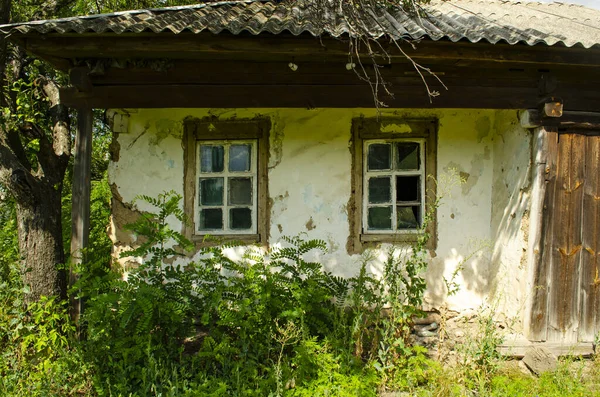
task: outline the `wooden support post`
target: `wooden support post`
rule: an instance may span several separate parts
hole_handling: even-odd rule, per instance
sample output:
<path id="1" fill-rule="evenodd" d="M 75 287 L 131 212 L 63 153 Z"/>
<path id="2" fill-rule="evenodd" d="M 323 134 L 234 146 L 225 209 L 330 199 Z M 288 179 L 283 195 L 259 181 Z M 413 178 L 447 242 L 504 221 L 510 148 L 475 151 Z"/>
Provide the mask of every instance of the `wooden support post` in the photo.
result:
<path id="1" fill-rule="evenodd" d="M 538 341 L 546 341 L 546 319 L 544 314 L 547 309 L 545 296 L 547 284 L 547 273 L 540 268 L 541 264 L 542 237 L 543 227 L 544 201 L 546 193 L 546 185 L 548 146 L 547 132 L 543 127 L 533 130 L 532 149 L 532 187 L 529 222 L 528 253 L 527 259 L 528 267 L 528 290 L 526 310 L 523 321 L 525 335 L 531 340 Z"/>
<path id="2" fill-rule="evenodd" d="M 91 166 L 93 113 L 91 108 L 78 108 L 77 125 L 77 132 L 75 141 L 74 164 L 72 190 L 72 211 L 71 256 L 70 286 L 76 281 L 76 275 L 73 271 L 73 267 L 82 263 L 84 259 L 85 250 L 88 246 L 90 219 Z M 77 323 L 83 309 L 81 301 L 71 296 L 72 317 Z"/>

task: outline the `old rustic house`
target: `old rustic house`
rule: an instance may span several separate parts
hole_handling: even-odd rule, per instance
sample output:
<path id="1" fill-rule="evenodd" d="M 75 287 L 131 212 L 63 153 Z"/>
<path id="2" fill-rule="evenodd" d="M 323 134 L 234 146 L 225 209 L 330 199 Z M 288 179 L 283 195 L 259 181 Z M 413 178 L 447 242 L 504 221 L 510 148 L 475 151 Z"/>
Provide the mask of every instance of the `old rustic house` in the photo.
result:
<path id="1" fill-rule="evenodd" d="M 600 12 L 579 6 L 508 1 L 434 0 L 419 17 L 388 8 L 365 22 L 368 29 L 391 56 L 391 63 L 381 62 L 381 72 L 395 96 L 381 98 L 389 106 L 376 111 L 370 86 L 356 77 L 357 57 L 349 58 L 349 38 L 354 31 L 333 7 L 316 20 L 307 2 L 229 1 L 166 9 L 142 10 L 2 26 L 2 31 L 27 50 L 70 74 L 72 84 L 61 91 L 62 101 L 79 110 L 75 204 L 84 215 L 87 201 L 92 108 L 108 109 L 115 134 L 109 175 L 113 191 L 113 237 L 118 247 L 132 243 L 120 226 L 132 216 L 130 203 L 137 194 L 155 195 L 171 189 L 183 195 L 185 209 L 193 220 L 189 226 L 175 224 L 200 245 L 205 234 L 267 244 L 300 232 L 329 241 L 331 252 L 320 260 L 335 274 L 353 275 L 366 248 L 374 248 L 376 256 L 384 255 L 386 245 L 412 241 L 435 194 L 445 193 L 444 203 L 434 215 L 426 304 L 434 308 L 445 302 L 455 311 L 478 307 L 485 300 L 498 302 L 498 315 L 517 320 L 515 328 L 532 341 L 590 345 L 600 326 Z M 395 50 L 388 37 L 396 38 L 411 59 L 434 71 L 448 89 L 425 72 L 429 88 L 441 94 L 431 99 L 412 62 Z M 86 216 L 76 223 L 75 249 L 85 241 Z M 460 287 L 458 294 L 447 298 L 445 282 L 455 273 Z M 458 175 L 465 182 L 455 186 L 448 175 Z M 371 67 L 370 58 L 362 56 L 365 66 Z M 414 48 L 401 40 L 414 39 Z"/>

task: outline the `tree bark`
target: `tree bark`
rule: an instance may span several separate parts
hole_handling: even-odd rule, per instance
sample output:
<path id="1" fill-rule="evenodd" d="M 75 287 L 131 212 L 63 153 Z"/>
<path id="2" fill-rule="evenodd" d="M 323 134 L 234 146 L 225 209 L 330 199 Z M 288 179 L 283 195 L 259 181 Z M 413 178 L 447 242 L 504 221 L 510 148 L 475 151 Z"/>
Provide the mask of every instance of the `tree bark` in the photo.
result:
<path id="1" fill-rule="evenodd" d="M 71 148 L 71 140 L 68 109 L 60 104 L 57 85 L 52 81 L 40 77 L 42 90 L 51 103 L 48 114 L 53 126 L 51 133 L 46 133 L 33 123 L 28 123 L 16 131 L 7 125 L 0 125 L 0 182 L 15 199 L 17 206 L 17 218 L 19 249 L 22 260 L 23 280 L 29 291 L 25 298 L 29 302 L 37 300 L 42 296 L 57 296 L 61 299 L 67 299 L 67 280 L 64 268 L 65 259 L 62 234 L 61 199 L 64 175 L 68 164 Z M 0 94 L 0 106 L 14 108 L 14 99 L 5 88 L 14 79 L 22 77 L 19 65 L 23 65 L 25 53 L 20 52 L 16 53 L 10 52 L 4 36 L 0 36 L 0 86 L 3 90 Z M 39 149 L 35 154 L 35 159 L 27 155 L 22 142 L 22 135 L 39 141 Z M 0 0 L 0 23 L 10 23 L 11 0 Z M 13 76 L 7 76 L 7 64 L 13 60 Z"/>
<path id="2" fill-rule="evenodd" d="M 27 301 L 39 300 L 40 296 L 57 296 L 61 299 L 66 299 L 67 282 L 65 270 L 57 267 L 65 262 L 62 234 L 61 209 L 61 189 L 55 189 L 50 186 L 40 184 L 36 188 L 35 198 L 31 204 L 17 205 L 17 216 L 20 252 L 23 259 L 23 281 L 29 288 L 29 293 L 26 297 Z"/>

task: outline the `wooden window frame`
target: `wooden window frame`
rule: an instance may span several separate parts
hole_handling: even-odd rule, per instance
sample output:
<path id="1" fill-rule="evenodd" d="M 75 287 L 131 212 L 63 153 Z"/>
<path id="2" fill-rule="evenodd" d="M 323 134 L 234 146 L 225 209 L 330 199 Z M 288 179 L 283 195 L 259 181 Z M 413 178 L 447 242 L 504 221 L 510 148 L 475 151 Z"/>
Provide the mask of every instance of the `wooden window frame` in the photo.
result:
<path id="1" fill-rule="evenodd" d="M 359 118 L 353 120 L 352 125 L 351 152 L 352 156 L 352 190 L 351 201 L 349 207 L 350 229 L 349 252 L 354 253 L 360 253 L 367 247 L 382 243 L 411 243 L 417 241 L 420 233 L 410 230 L 395 231 L 387 233 L 383 232 L 369 233 L 364 233 L 364 183 L 365 179 L 364 164 L 364 142 L 371 140 L 405 140 L 416 139 L 423 140 L 425 147 L 425 214 L 433 211 L 433 219 L 427 227 L 427 232 L 431 235 L 427 247 L 433 250 L 437 244 L 437 217 L 436 210 L 433 205 L 436 196 L 437 160 L 437 137 L 438 123 L 437 119 L 376 118 Z M 395 125 L 406 125 L 410 131 L 406 132 L 400 131 L 396 132 L 385 127 Z"/>
<path id="2" fill-rule="evenodd" d="M 424 150 L 427 146 L 424 138 L 404 138 L 382 139 L 363 139 L 363 197 L 362 206 L 363 214 L 368 211 L 368 207 L 381 207 L 392 206 L 392 220 L 397 219 L 396 215 L 398 206 L 396 198 L 396 177 L 401 176 L 420 176 L 421 180 L 425 182 L 427 178 L 425 167 L 425 163 L 427 156 Z M 419 169 L 415 170 L 397 170 L 393 169 L 394 151 L 395 153 L 394 144 L 404 142 L 415 143 L 419 145 Z M 368 180 L 372 178 L 379 178 L 382 177 L 390 177 L 391 199 L 391 203 L 370 204 L 367 198 L 368 194 L 365 190 L 365 186 L 368 185 Z M 392 151 L 390 161 L 392 167 L 388 170 L 375 170 L 369 171 L 365 163 L 368 163 L 368 146 L 375 144 L 389 144 Z M 378 234 L 417 233 L 419 229 L 407 229 L 397 230 L 397 225 L 393 227 L 394 230 L 371 229 L 367 232 L 363 232 L 368 229 L 368 216 L 364 216 L 362 221 L 363 234 Z M 423 218 L 425 211 L 425 200 L 419 199 L 414 201 L 419 203 L 421 218 Z M 426 187 L 424 182 L 419 185 L 419 192 L 418 197 L 426 197 Z"/>
<path id="3" fill-rule="evenodd" d="M 196 165 L 196 188 L 195 197 L 200 197 L 200 186 L 199 179 L 210 178 L 222 178 L 224 182 L 223 201 L 221 205 L 197 205 L 194 209 L 194 221 L 197 226 L 200 219 L 200 209 L 218 208 L 222 209 L 222 220 L 223 222 L 221 230 L 206 230 L 204 234 L 210 234 L 215 236 L 228 235 L 244 235 L 244 232 L 237 232 L 231 228 L 229 210 L 237 207 L 246 208 L 251 207 L 251 227 L 246 232 L 250 231 L 253 235 L 258 233 L 257 221 L 258 197 L 257 191 L 258 143 L 255 139 L 243 139 L 222 140 L 197 140 L 195 158 L 199 160 L 201 146 L 206 145 L 213 146 L 218 145 L 224 147 L 224 169 L 220 172 L 202 172 L 199 164 Z M 229 202 L 230 186 L 231 180 L 238 178 L 251 178 L 251 205 L 233 205 Z M 229 168 L 230 149 L 232 145 L 240 145 L 251 145 L 250 158 L 251 156 L 250 169 L 246 171 L 230 171 Z"/>
<path id="4" fill-rule="evenodd" d="M 183 234 L 195 244 L 197 248 L 214 245 L 230 241 L 236 241 L 247 244 L 257 243 L 266 245 L 268 241 L 268 233 L 270 221 L 268 211 L 268 172 L 269 150 L 269 133 L 271 126 L 270 120 L 266 118 L 233 120 L 222 121 L 209 118 L 207 119 L 189 119 L 184 122 L 183 146 L 184 158 L 184 210 L 188 219 L 183 226 Z M 197 148 L 199 142 L 232 141 L 244 141 L 255 140 L 257 157 L 256 170 L 256 229 L 257 233 L 253 234 L 203 234 L 196 231 L 196 220 L 198 165 L 198 157 Z"/>

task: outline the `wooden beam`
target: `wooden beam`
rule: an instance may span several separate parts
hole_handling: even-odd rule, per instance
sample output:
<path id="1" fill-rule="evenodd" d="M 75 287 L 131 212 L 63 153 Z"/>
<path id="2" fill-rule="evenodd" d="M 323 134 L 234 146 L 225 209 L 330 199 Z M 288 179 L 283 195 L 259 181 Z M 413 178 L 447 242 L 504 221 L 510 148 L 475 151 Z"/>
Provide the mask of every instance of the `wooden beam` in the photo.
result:
<path id="1" fill-rule="evenodd" d="M 533 343 L 526 340 L 511 341 L 504 341 L 498 348 L 499 353 L 503 356 L 519 359 L 523 358 L 529 349 L 536 347 L 540 347 L 546 349 L 556 356 L 559 357 L 575 357 L 588 358 L 593 356 L 595 352 L 593 343 L 589 342 L 568 343 L 554 342 Z"/>
<path id="2" fill-rule="evenodd" d="M 84 259 L 85 250 L 88 246 L 89 238 L 90 214 L 91 172 L 92 138 L 93 114 L 91 108 L 79 108 L 77 116 L 77 131 L 75 140 L 74 163 L 72 190 L 72 213 L 71 236 L 71 259 L 72 267 L 70 273 L 70 283 L 72 286 L 76 279 L 76 275 L 73 271 L 73 267 L 82 263 Z M 80 300 L 72 298 L 71 300 L 72 316 L 76 322 L 79 318 L 82 312 L 82 304 Z"/>
<path id="3" fill-rule="evenodd" d="M 256 36 L 248 34 L 233 35 L 226 33 L 215 35 L 208 33 L 193 34 L 189 33 L 174 34 L 162 33 L 154 35 L 120 34 L 108 35 L 74 35 L 52 34 L 41 36 L 32 36 L 20 39 L 28 51 L 41 56 L 72 59 L 93 58 L 130 58 L 211 59 L 288 59 L 324 59 L 322 57 L 348 59 L 349 48 L 346 41 L 329 37 L 317 38 L 307 34 L 297 36 L 283 33 L 278 35 L 264 34 Z M 597 68 L 600 63 L 600 50 L 594 49 L 569 48 L 556 46 L 538 46 L 457 42 L 423 40 L 415 44 L 414 50 L 410 45 L 404 45 L 404 51 L 416 61 L 431 61 L 448 60 L 466 63 L 484 61 L 500 63 L 534 64 L 540 67 L 552 65 L 582 65 Z M 394 60 L 404 58 L 390 43 L 381 42 Z"/>
<path id="4" fill-rule="evenodd" d="M 357 85 L 220 85 L 198 84 L 176 85 L 142 85 L 96 86 L 91 93 L 82 93 L 73 88 L 61 89 L 61 101 L 68 106 L 76 106 L 83 103 L 92 108 L 162 108 L 243 107 L 336 107 L 340 108 L 359 107 L 374 107 L 373 96 L 369 86 L 365 83 Z M 441 94 L 430 102 L 424 86 L 419 84 L 407 86 L 393 86 L 395 98 L 382 98 L 389 107 L 400 108 L 477 108 L 500 109 L 526 109 L 536 106 L 539 100 L 537 87 L 485 86 L 451 86 L 448 91 L 441 90 Z M 567 92 L 562 95 L 568 108 L 587 111 L 600 108 L 600 98 L 596 96 L 596 100 L 590 100 L 585 91 Z"/>
<path id="5" fill-rule="evenodd" d="M 535 109 L 529 109 L 521 115 L 521 123 L 524 127 L 531 128 L 544 126 L 547 127 L 554 127 L 571 131 L 576 130 L 590 130 L 591 133 L 596 132 L 600 132 L 600 112 L 588 111 L 565 111 L 561 117 L 544 117 L 541 112 Z"/>
<path id="6" fill-rule="evenodd" d="M 547 308 L 547 268 L 541 260 L 544 218 L 544 202 L 546 195 L 546 183 L 548 155 L 548 132 L 543 128 L 537 128 L 533 135 L 531 156 L 532 160 L 532 173 L 531 200 L 527 257 L 528 285 L 527 291 L 531 291 L 527 296 L 526 312 L 523 318 L 523 328 L 530 340 L 541 341 L 546 339 L 546 329 L 545 312 Z"/>
<path id="7" fill-rule="evenodd" d="M 85 67 L 76 67 L 69 70 L 69 78 L 70 84 L 82 92 L 88 92 L 92 91 L 93 87 L 92 82 L 89 75 L 89 68 Z"/>
<path id="8" fill-rule="evenodd" d="M 107 66 L 102 74 L 90 76 L 93 85 L 180 84 L 262 84 L 268 85 L 281 84 L 364 84 L 353 70 L 347 70 L 348 59 L 296 62 L 298 69 L 293 72 L 289 66 L 289 60 L 268 61 L 200 60 L 183 60 L 173 59 L 166 62 L 163 68 L 157 68 L 150 64 L 132 61 L 125 61 L 119 66 Z M 535 65 L 511 69 L 510 65 L 486 62 L 475 65 L 461 66 L 451 63 L 440 63 L 432 60 L 426 63 L 444 82 L 453 85 L 463 85 L 538 86 L 540 79 L 549 73 L 540 71 Z M 594 81 L 600 81 L 600 67 L 596 68 L 557 67 L 551 72 L 558 89 L 564 85 L 581 84 L 582 79 L 588 85 Z M 386 81 L 394 85 L 422 84 L 421 78 L 410 63 L 397 61 L 391 64 L 386 64 L 377 69 Z M 425 73 L 428 82 L 435 82 L 435 78 Z M 372 65 L 366 65 L 366 70 L 372 75 Z"/>

